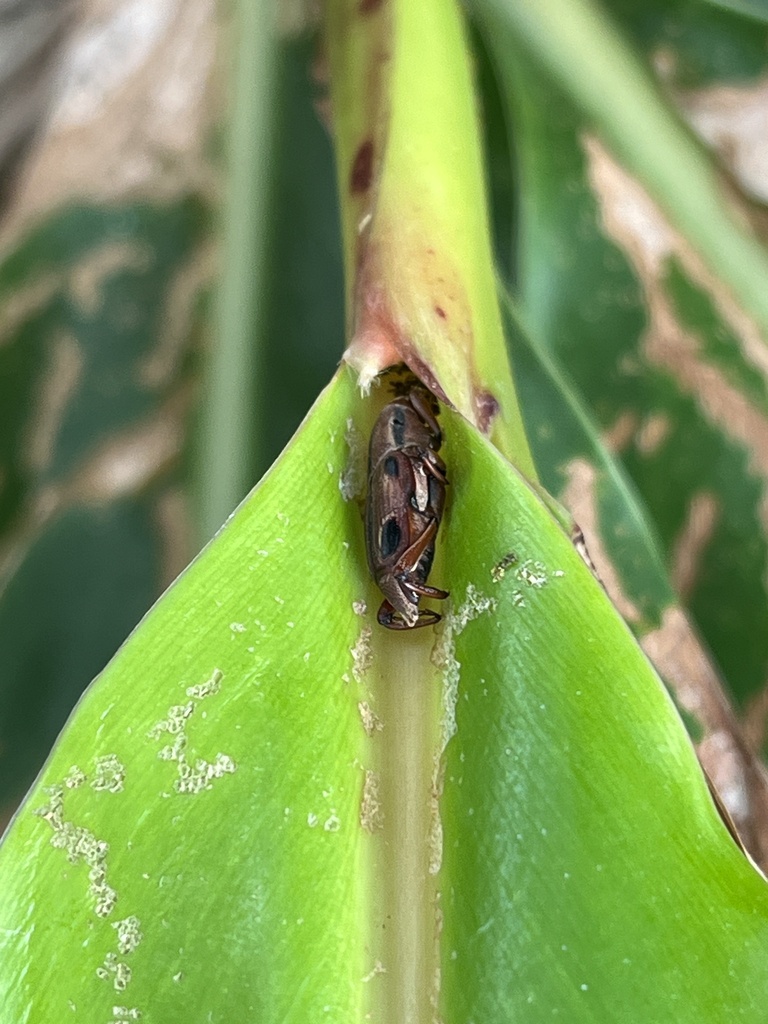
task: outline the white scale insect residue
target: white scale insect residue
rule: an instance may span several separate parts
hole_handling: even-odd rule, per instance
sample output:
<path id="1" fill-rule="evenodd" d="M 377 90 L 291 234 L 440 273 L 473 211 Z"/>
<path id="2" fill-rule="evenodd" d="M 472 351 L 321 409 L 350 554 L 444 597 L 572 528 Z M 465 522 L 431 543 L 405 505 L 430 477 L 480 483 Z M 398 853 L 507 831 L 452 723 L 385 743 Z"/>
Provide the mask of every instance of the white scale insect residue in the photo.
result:
<path id="1" fill-rule="evenodd" d="M 535 561 L 529 559 L 518 568 L 515 574 L 517 579 L 531 587 L 539 589 L 545 586 L 548 582 L 548 576 L 546 567 L 539 561 Z"/>
<path id="2" fill-rule="evenodd" d="M 95 973 L 97 977 L 103 980 L 111 980 L 115 991 L 123 992 L 131 981 L 132 973 L 130 966 L 123 961 L 118 960 L 117 954 L 109 951 L 105 956 L 103 965 L 97 968 Z"/>
<path id="3" fill-rule="evenodd" d="M 383 730 L 383 724 L 371 707 L 367 701 L 360 701 L 358 704 L 358 709 L 363 726 L 367 736 L 371 737 L 378 731 Z"/>
<path id="4" fill-rule="evenodd" d="M 75 864 L 82 860 L 88 867 L 88 895 L 93 900 L 96 917 L 104 918 L 112 914 L 117 898 L 117 892 L 107 883 L 107 855 L 110 847 L 107 842 L 96 837 L 93 832 L 83 826 L 78 826 L 64 818 L 64 787 L 59 784 L 45 788 L 49 798 L 47 804 L 34 812 L 48 823 L 53 831 L 50 842 L 53 847 L 64 850 L 70 863 Z"/>
<path id="5" fill-rule="evenodd" d="M 352 668 L 353 676 L 358 683 L 360 683 L 371 666 L 373 657 L 371 644 L 372 636 L 372 630 L 370 626 L 363 625 L 355 645 L 350 649 L 353 661 Z"/>
<path id="6" fill-rule="evenodd" d="M 94 764 L 94 775 L 90 782 L 90 787 L 97 791 L 104 791 L 115 793 L 122 791 L 124 787 L 125 773 L 125 768 L 115 754 L 96 757 Z"/>
<path id="7" fill-rule="evenodd" d="M 370 972 L 363 976 L 361 980 L 362 982 L 367 984 L 377 976 L 383 974 L 387 973 L 386 969 L 382 963 L 377 960 Z"/>
<path id="8" fill-rule="evenodd" d="M 124 788 L 126 768 L 113 752 L 96 757 L 91 778 L 75 764 L 70 768 L 62 785 L 48 787 L 46 791 L 49 797 L 48 804 L 34 812 L 53 828 L 51 846 L 65 850 L 69 861 L 74 864 L 83 861 L 88 867 L 88 895 L 94 900 L 94 913 L 103 920 L 112 913 L 117 902 L 117 893 L 107 881 L 107 858 L 109 851 L 108 842 L 99 839 L 88 829 L 67 820 L 64 815 L 64 789 L 76 789 L 88 784 L 97 793 L 120 793 Z M 107 951 L 101 966 L 95 969 L 96 977 L 111 983 L 115 991 L 124 992 L 132 980 L 132 969 L 125 959 L 137 949 L 143 938 L 140 921 L 134 914 L 112 923 L 116 936 L 117 952 Z M 141 1011 L 135 1007 L 112 1007 L 115 1024 L 141 1018 Z"/>
<path id="9" fill-rule="evenodd" d="M 443 672 L 443 714 L 441 754 L 456 731 L 456 708 L 461 665 L 456 658 L 455 649 L 455 639 L 471 621 L 486 613 L 493 613 L 497 607 L 496 599 L 482 594 L 472 583 L 467 585 L 465 600 L 458 607 L 445 616 L 445 627 L 433 649 L 431 657 L 432 663 Z"/>
<path id="10" fill-rule="evenodd" d="M 185 705 L 175 705 L 169 708 L 167 717 L 156 724 L 147 734 L 150 739 L 160 739 L 165 733 L 174 739 L 158 751 L 158 757 L 176 764 L 177 774 L 173 789 L 179 794 L 193 794 L 212 789 L 214 780 L 235 772 L 237 767 L 234 761 L 229 755 L 219 752 L 212 762 L 198 757 L 192 763 L 187 756 L 188 739 L 186 729 L 188 721 L 195 712 L 200 701 L 218 693 L 224 674 L 216 668 L 204 683 L 188 687 L 185 694 L 191 698 Z"/>
<path id="11" fill-rule="evenodd" d="M 515 565 L 514 575 L 517 581 L 535 589 L 540 589 L 547 585 L 551 577 L 556 578 L 561 578 L 566 574 L 560 569 L 550 572 L 540 560 L 528 559 L 518 566 L 517 557 L 512 551 L 501 559 L 491 570 L 491 577 L 495 583 L 500 583 Z M 519 607 L 524 607 L 525 603 L 520 590 L 515 590 L 512 595 L 514 606 Z"/>

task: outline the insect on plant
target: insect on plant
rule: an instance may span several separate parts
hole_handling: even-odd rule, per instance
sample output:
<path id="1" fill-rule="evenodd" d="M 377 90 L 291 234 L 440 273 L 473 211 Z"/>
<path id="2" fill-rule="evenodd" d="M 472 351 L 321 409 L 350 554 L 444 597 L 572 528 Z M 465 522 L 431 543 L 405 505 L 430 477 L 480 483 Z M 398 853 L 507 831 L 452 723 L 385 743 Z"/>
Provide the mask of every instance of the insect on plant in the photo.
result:
<path id="1" fill-rule="evenodd" d="M 381 411 L 372 430 L 369 449 L 368 483 L 365 512 L 367 559 L 372 576 L 385 598 L 378 611 L 378 622 L 389 629 L 402 630 L 436 624 L 442 618 L 436 611 L 419 607 L 420 596 L 446 599 L 449 593 L 426 584 L 433 561 L 436 537 L 445 504 L 446 467 L 438 452 L 442 442 L 442 435 L 436 417 L 436 401 L 422 385 L 411 385 L 404 396 L 396 398 Z"/>

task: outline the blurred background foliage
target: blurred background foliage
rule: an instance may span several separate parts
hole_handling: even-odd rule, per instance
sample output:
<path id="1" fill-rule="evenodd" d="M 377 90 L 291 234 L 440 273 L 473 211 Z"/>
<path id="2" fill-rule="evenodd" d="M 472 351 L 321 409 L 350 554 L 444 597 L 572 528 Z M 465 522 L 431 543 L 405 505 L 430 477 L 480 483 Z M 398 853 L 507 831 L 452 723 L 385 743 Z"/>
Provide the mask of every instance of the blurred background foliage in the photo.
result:
<path id="1" fill-rule="evenodd" d="M 0 194 L 4 202 L 0 232 L 0 814 L 6 819 L 38 771 L 71 707 L 143 614 L 206 540 L 204 449 L 230 452 L 254 481 L 270 466 L 333 371 L 346 343 L 341 248 L 323 52 L 316 25 L 303 9 L 280 6 L 270 52 L 270 129 L 255 188 L 263 191 L 252 342 L 257 353 L 246 434 L 210 436 L 212 419 L 197 416 L 205 397 L 205 352 L 227 341 L 210 328 L 226 171 L 227 78 L 233 47 L 228 11 L 207 0 L 102 0 L 70 5 L 7 1 L 0 9 Z M 731 811 L 761 833 L 766 822 L 760 803 L 767 695 L 768 367 L 764 337 L 601 143 L 593 126 L 556 78 L 512 32 L 491 32 L 481 3 L 469 9 L 485 138 L 494 238 L 518 390 L 541 480 L 578 520 L 609 592 L 672 686 Z M 605 0 L 600 9 L 630 43 L 670 105 L 707 147 L 733 209 L 764 240 L 768 173 L 768 8 L 759 1 Z"/>

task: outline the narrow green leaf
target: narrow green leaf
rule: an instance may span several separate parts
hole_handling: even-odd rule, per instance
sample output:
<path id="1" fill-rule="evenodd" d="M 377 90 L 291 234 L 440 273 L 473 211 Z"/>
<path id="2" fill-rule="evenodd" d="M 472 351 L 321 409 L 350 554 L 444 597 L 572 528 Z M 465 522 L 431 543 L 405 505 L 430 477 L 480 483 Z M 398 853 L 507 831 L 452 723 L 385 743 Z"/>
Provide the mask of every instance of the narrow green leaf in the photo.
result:
<path id="1" fill-rule="evenodd" d="M 575 468 L 587 464 L 594 475 L 593 490 L 596 501 L 596 526 L 610 563 L 617 572 L 620 591 L 632 611 L 623 610 L 633 629 L 641 634 L 659 626 L 665 609 L 676 602 L 653 526 L 622 467 L 605 447 L 597 427 L 577 391 L 548 349 L 522 327 L 515 305 L 508 295 L 503 295 L 503 306 L 506 331 L 521 381 L 525 422 L 544 484 L 552 494 L 563 499 L 567 494 Z"/>
<path id="2" fill-rule="evenodd" d="M 768 665 L 768 639 L 762 626 L 768 607 L 764 580 L 768 551 L 763 517 L 765 410 L 764 386 L 757 377 L 762 343 L 737 316 L 725 317 L 719 297 L 693 277 L 688 246 L 675 240 L 662 218 L 595 142 L 584 119 L 556 84 L 517 49 L 498 64 L 505 85 L 508 111 L 514 119 L 522 191 L 518 267 L 521 311 L 532 334 L 554 350 L 601 429 L 609 435 L 653 522 L 673 587 L 692 615 L 730 686 L 741 702 L 762 687 Z M 562 485 L 548 478 L 560 498 Z"/>
<path id="3" fill-rule="evenodd" d="M 253 477 L 253 465 L 261 457 L 258 443 L 244 444 L 243 439 L 253 434 L 254 379 L 260 380 L 259 340 L 260 317 L 267 257 L 266 203 L 271 176 L 276 38 L 271 20 L 260 6 L 244 0 L 236 5 L 236 15 L 231 31 L 235 49 L 232 108 L 228 139 L 228 185 L 224 210 L 223 237 L 224 258 L 217 299 L 213 343 L 210 349 L 202 411 L 197 491 L 200 537 L 207 541 L 246 492 Z"/>
<path id="4" fill-rule="evenodd" d="M 703 0 L 707 3 L 716 8 L 737 14 L 763 22 L 768 22 L 768 3 L 764 0 Z"/>
<path id="5" fill-rule="evenodd" d="M 534 5 L 502 0 L 477 0 L 478 9 L 488 17 L 488 32 L 500 57 L 505 38 L 510 35 L 553 75 L 623 163 L 649 191 L 673 224 L 693 246 L 709 269 L 725 283 L 744 310 L 768 337 L 768 254 L 731 211 L 715 171 L 698 144 L 663 99 L 650 74 L 605 12 L 590 0 L 541 0 Z"/>

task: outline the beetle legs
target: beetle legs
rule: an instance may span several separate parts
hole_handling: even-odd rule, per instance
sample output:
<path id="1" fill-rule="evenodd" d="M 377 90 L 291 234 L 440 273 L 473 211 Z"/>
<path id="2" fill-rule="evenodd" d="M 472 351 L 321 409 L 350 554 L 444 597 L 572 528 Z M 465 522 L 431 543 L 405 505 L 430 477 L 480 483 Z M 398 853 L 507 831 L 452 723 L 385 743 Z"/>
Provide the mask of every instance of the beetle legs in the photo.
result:
<path id="1" fill-rule="evenodd" d="M 401 557 L 398 564 L 402 570 L 394 574 L 397 578 L 404 577 L 405 585 L 415 590 L 417 589 L 416 582 L 406 578 L 413 571 L 427 549 L 434 541 L 438 525 L 436 519 L 430 519 L 422 532 Z"/>
<path id="2" fill-rule="evenodd" d="M 410 392 L 408 398 L 409 402 L 416 411 L 422 420 L 428 427 L 434 439 L 434 448 L 437 449 L 441 446 L 442 440 L 442 433 L 434 413 L 431 402 L 426 392 L 421 388 L 413 388 Z"/>
<path id="3" fill-rule="evenodd" d="M 377 620 L 380 624 L 394 630 L 406 630 L 419 628 L 435 624 L 441 620 L 441 615 L 430 609 L 419 609 L 418 616 L 413 624 L 407 623 L 386 598 L 377 612 Z"/>

